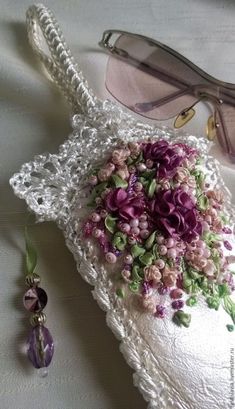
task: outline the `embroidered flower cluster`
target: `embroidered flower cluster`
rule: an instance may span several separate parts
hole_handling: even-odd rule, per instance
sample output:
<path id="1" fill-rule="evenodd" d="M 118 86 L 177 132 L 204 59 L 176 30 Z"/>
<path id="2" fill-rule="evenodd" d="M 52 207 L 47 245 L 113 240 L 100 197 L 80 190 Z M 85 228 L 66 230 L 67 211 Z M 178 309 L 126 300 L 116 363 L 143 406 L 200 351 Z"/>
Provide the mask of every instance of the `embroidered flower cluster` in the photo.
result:
<path id="1" fill-rule="evenodd" d="M 89 184 L 91 192 L 89 206 L 94 208 L 84 223 L 83 230 L 85 238 L 92 237 L 99 244 L 106 262 L 115 265 L 118 276 L 115 281 L 117 297 L 125 297 L 129 291 L 136 293 L 142 308 L 160 319 L 171 316 L 177 325 L 189 327 L 191 315 L 183 309 L 197 304 L 198 296 L 203 295 L 208 306 L 217 310 L 221 303 L 235 324 L 235 306 L 230 296 L 235 287 L 232 273 L 228 268 L 233 259 L 231 254 L 232 246 L 228 239 L 233 234 L 223 211 L 223 195 L 220 190 L 212 189 L 205 177 L 199 153 L 194 149 L 184 144 L 171 144 L 166 141 L 161 140 L 156 142 L 148 141 L 124 144 L 116 147 L 102 168 L 96 170 L 89 177 Z M 228 329 L 232 330 L 233 326 L 228 324 Z"/>

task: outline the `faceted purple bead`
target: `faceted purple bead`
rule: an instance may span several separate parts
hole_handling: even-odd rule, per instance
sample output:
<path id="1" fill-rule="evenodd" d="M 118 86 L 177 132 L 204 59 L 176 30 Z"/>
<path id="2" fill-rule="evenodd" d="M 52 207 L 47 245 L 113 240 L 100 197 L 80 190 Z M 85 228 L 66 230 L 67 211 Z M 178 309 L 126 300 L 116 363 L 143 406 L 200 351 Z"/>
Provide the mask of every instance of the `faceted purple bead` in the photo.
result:
<path id="1" fill-rule="evenodd" d="M 46 293 L 42 288 L 38 287 L 33 287 L 28 289 L 28 290 L 24 295 L 23 299 L 23 303 L 26 309 L 31 312 L 37 312 L 42 311 L 45 307 L 47 303 L 48 298 Z"/>
<path id="2" fill-rule="evenodd" d="M 53 339 L 48 329 L 42 325 L 38 325 L 33 328 L 30 332 L 27 343 L 27 354 L 34 367 L 37 368 L 48 367 L 52 359 L 54 351 L 54 344 Z"/>

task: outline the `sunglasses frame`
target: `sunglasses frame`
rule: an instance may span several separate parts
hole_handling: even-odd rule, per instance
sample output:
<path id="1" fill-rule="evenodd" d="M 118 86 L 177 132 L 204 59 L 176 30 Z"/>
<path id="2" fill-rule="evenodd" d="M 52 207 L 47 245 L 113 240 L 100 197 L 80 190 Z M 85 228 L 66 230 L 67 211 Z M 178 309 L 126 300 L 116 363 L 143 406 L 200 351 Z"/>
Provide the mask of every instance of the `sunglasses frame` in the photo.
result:
<path id="1" fill-rule="evenodd" d="M 103 48 L 110 53 L 124 60 L 129 54 L 124 50 L 118 49 L 115 45 L 117 38 L 115 40 L 113 44 L 110 41 L 113 36 L 118 35 L 118 36 L 125 35 L 143 40 L 149 44 L 156 46 L 170 54 L 183 63 L 207 81 L 213 86 L 213 90 L 216 87 L 220 87 L 220 91 L 224 91 L 224 96 L 230 99 L 233 97 L 230 95 L 226 94 L 226 90 L 235 91 L 235 84 L 227 82 L 222 81 L 210 75 L 196 65 L 181 54 L 174 50 L 168 46 L 160 42 L 153 39 L 140 34 L 133 33 L 126 31 L 113 29 L 109 29 L 104 31 L 99 46 Z M 227 153 L 230 153 L 232 151 L 230 141 L 225 125 L 222 112 L 219 105 L 223 103 L 224 100 L 218 99 L 216 104 L 215 101 L 215 95 L 208 93 L 207 96 L 209 101 L 212 102 L 215 110 L 215 115 L 218 114 L 221 122 L 224 140 L 225 141 L 221 141 L 222 146 L 226 147 Z M 181 94 L 173 96 L 173 99 Z M 234 98 L 234 106 L 235 104 L 235 96 Z M 189 88 L 186 93 L 191 89 Z M 162 103 L 159 101 L 159 105 Z M 184 90 L 181 95 L 185 92 Z M 188 84 L 183 84 L 188 86 Z M 164 103 L 166 101 L 161 101 Z M 231 106 L 231 100 L 230 103 Z"/>

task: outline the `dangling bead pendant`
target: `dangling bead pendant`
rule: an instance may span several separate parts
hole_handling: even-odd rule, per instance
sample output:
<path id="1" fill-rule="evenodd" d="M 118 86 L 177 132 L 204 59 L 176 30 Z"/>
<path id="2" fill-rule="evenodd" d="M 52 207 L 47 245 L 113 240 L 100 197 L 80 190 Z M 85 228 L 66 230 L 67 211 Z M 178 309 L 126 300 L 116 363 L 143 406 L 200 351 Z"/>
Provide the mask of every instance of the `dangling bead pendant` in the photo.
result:
<path id="1" fill-rule="evenodd" d="M 40 277 L 33 272 L 36 266 L 37 260 L 37 254 L 30 241 L 26 230 L 25 234 L 26 244 L 26 267 L 27 273 L 26 280 L 26 284 L 29 288 L 24 295 L 23 300 L 24 305 L 27 310 L 33 313 L 30 318 L 30 322 L 33 328 L 30 331 L 27 342 L 27 355 L 33 366 L 41 371 L 41 376 L 46 376 L 47 372 L 46 368 L 50 365 L 54 352 L 54 343 L 50 331 L 44 325 L 46 321 L 46 316 L 43 311 L 47 303 L 47 293 L 41 288 L 37 286 L 40 284 Z"/>

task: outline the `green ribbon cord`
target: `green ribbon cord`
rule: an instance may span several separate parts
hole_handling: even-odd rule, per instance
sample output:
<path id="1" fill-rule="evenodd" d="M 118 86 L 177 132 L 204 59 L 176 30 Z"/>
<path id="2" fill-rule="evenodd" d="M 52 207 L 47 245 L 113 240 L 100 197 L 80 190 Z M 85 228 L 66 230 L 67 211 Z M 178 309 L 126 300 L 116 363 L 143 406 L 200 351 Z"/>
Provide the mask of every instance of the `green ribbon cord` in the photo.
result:
<path id="1" fill-rule="evenodd" d="M 26 248 L 25 259 L 26 275 L 30 275 L 33 274 L 37 264 L 37 253 L 32 243 L 28 234 L 28 230 L 26 226 L 25 228 L 25 233 L 24 231 L 25 237 L 25 246 Z"/>

